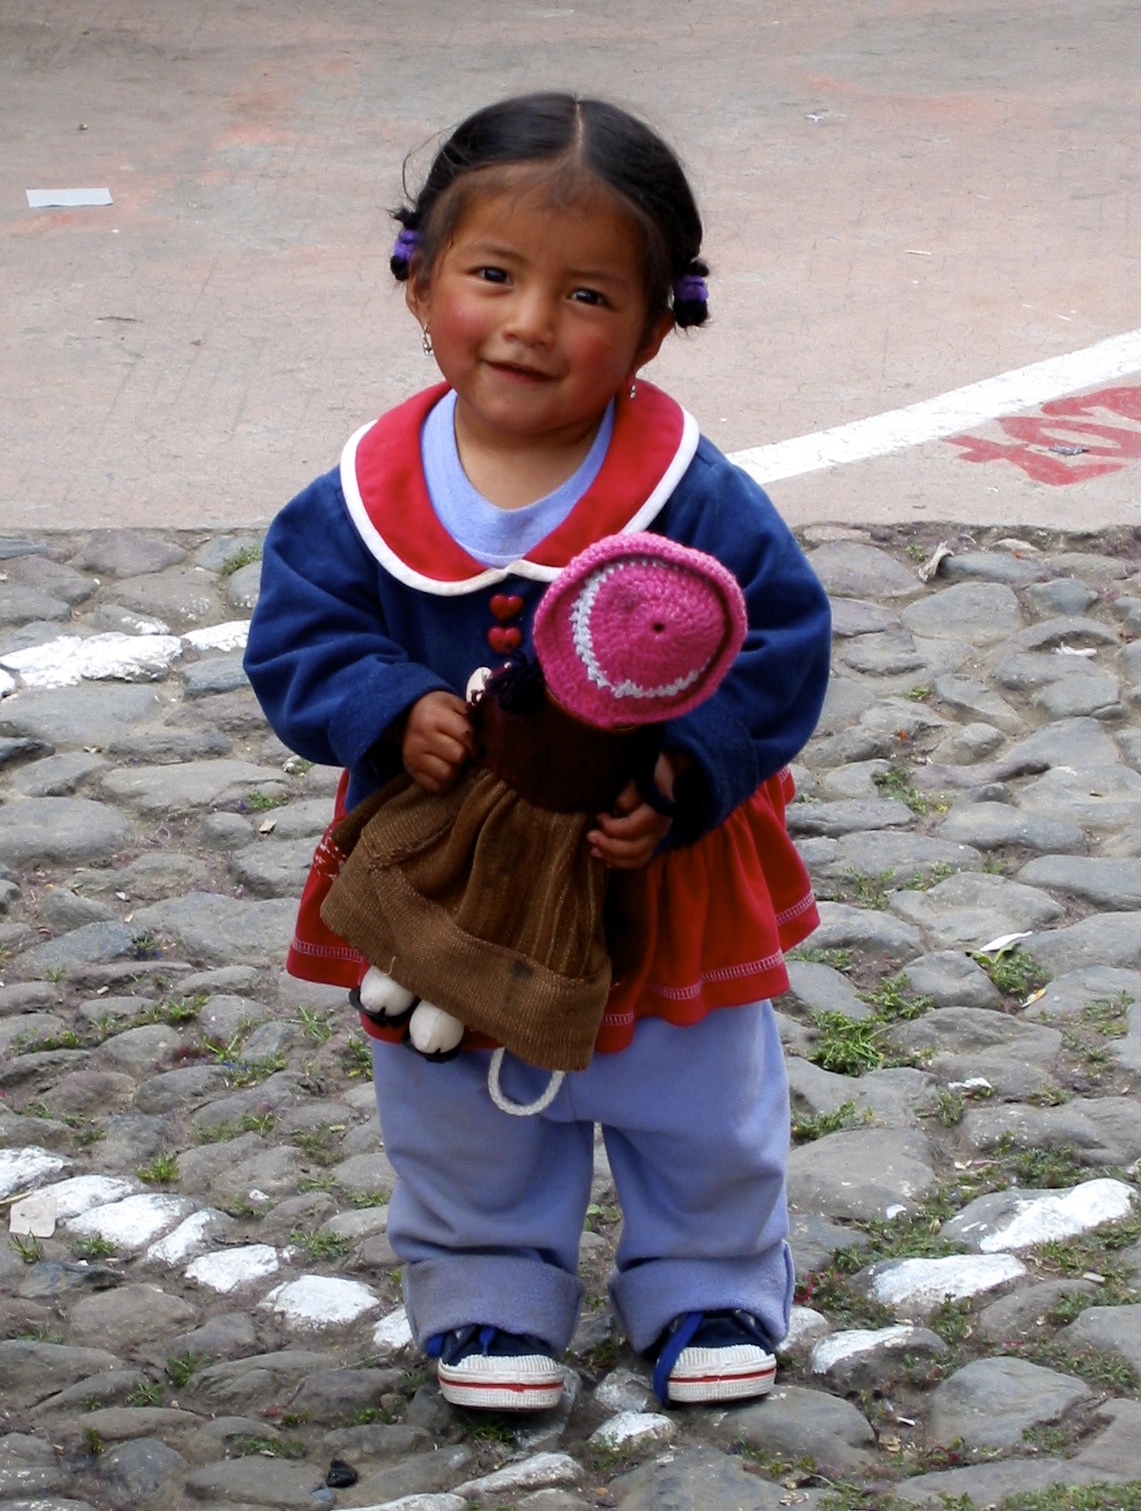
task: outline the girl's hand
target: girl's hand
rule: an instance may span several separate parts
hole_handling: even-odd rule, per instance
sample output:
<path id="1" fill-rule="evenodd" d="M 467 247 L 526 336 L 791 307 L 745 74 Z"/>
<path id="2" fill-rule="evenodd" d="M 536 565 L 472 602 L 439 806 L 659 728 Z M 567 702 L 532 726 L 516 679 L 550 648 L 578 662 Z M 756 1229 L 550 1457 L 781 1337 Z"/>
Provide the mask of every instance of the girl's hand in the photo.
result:
<path id="1" fill-rule="evenodd" d="M 434 691 L 417 700 L 408 713 L 401 740 L 401 751 L 404 768 L 416 784 L 429 793 L 442 794 L 452 789 L 475 750 L 475 738 L 464 700 L 452 693 Z"/>
<path id="2" fill-rule="evenodd" d="M 615 802 L 615 813 L 598 815 L 598 827 L 588 832 L 587 838 L 593 855 L 609 866 L 618 869 L 639 869 L 647 864 L 671 826 L 671 819 L 659 813 L 642 799 L 635 783 L 630 782 Z M 654 770 L 654 783 L 666 797 L 672 798 L 676 775 L 690 763 L 690 758 L 680 753 L 663 753 L 659 757 Z"/>

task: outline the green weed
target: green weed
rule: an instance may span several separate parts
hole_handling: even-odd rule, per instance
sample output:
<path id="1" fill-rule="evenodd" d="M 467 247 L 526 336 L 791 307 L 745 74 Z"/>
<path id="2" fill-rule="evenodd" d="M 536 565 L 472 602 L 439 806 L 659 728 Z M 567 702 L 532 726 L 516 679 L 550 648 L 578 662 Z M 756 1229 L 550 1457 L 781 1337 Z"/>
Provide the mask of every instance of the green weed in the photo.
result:
<path id="1" fill-rule="evenodd" d="M 858 1077 L 863 1071 L 881 1067 L 885 1061 L 882 1043 L 883 1027 L 873 1019 L 854 1019 L 835 1011 L 818 1010 L 811 1014 L 817 1033 L 809 1058 L 813 1062 L 834 1073 Z"/>
<path id="2" fill-rule="evenodd" d="M 71 1246 L 76 1257 L 90 1262 L 113 1257 L 118 1253 L 115 1245 L 100 1235 L 95 1234 L 83 1236 L 75 1240 Z"/>
<path id="3" fill-rule="evenodd" d="M 290 1460 L 298 1460 L 305 1457 L 305 1447 L 299 1440 L 287 1439 L 281 1440 L 252 1435 L 233 1438 L 229 1446 L 235 1457 L 259 1455 L 269 1458 L 282 1458 Z"/>
<path id="4" fill-rule="evenodd" d="M 193 1350 L 187 1350 L 182 1353 L 167 1357 L 165 1368 L 167 1376 L 175 1388 L 182 1388 L 197 1370 L 205 1366 L 209 1361 L 207 1357 L 198 1354 Z"/>
<path id="5" fill-rule="evenodd" d="M 24 1263 L 29 1265 L 38 1263 L 43 1258 L 43 1249 L 39 1238 L 34 1235 L 22 1235 L 11 1233 L 9 1237 L 9 1242 Z"/>
<path id="6" fill-rule="evenodd" d="M 246 546 L 240 548 L 224 561 L 218 571 L 218 576 L 224 580 L 244 567 L 260 560 L 262 555 L 261 548 L 253 546 Z"/>
<path id="7" fill-rule="evenodd" d="M 883 796 L 899 801 L 919 816 L 926 816 L 929 810 L 929 802 L 915 785 L 906 769 L 893 762 L 887 769 L 876 772 L 873 776 L 873 782 Z"/>
<path id="8" fill-rule="evenodd" d="M 931 996 L 910 991 L 910 983 L 905 969 L 882 981 L 879 987 L 874 990 L 860 993 L 862 999 L 874 1008 L 877 1019 L 882 1022 L 909 1021 L 921 1016 L 930 1010 L 933 1004 Z"/>
<path id="9" fill-rule="evenodd" d="M 338 1234 L 331 1232 L 294 1230 L 290 1233 L 289 1242 L 305 1250 L 310 1261 L 337 1261 L 348 1255 L 350 1247 L 348 1240 Z"/>
<path id="10" fill-rule="evenodd" d="M 143 1382 L 134 1388 L 124 1399 L 124 1404 L 129 1407 L 162 1407 L 165 1402 L 165 1392 L 160 1384 L 152 1382 Z"/>
<path id="11" fill-rule="evenodd" d="M 791 1130 L 793 1139 L 798 1143 L 807 1143 L 860 1123 L 865 1123 L 871 1120 L 870 1108 L 857 1117 L 855 1101 L 848 1099 L 832 1111 L 793 1119 Z"/>
<path id="12" fill-rule="evenodd" d="M 994 958 L 980 952 L 972 952 L 971 957 L 986 971 L 995 987 L 1005 996 L 1021 999 L 1048 982 L 1050 976 L 1024 949 L 1014 948 Z"/>
<path id="13" fill-rule="evenodd" d="M 787 959 L 810 963 L 822 964 L 844 973 L 852 968 L 853 960 L 852 950 L 844 948 L 822 948 L 807 946 L 799 946 L 787 953 Z"/>
<path id="14" fill-rule="evenodd" d="M 242 809 L 255 813 L 270 811 L 287 804 L 289 800 L 287 796 L 275 796 L 255 790 L 247 792 L 241 805 Z"/>
<path id="15" fill-rule="evenodd" d="M 300 1004 L 298 1011 L 303 1027 L 311 1039 L 319 1045 L 324 1045 L 332 1036 L 335 1030 L 337 1015 L 331 1010 L 321 1010 Z"/>
<path id="16" fill-rule="evenodd" d="M 165 1151 L 161 1151 L 147 1163 L 136 1168 L 136 1175 L 142 1181 L 155 1184 L 170 1184 L 178 1179 L 178 1161 L 176 1156 Z"/>

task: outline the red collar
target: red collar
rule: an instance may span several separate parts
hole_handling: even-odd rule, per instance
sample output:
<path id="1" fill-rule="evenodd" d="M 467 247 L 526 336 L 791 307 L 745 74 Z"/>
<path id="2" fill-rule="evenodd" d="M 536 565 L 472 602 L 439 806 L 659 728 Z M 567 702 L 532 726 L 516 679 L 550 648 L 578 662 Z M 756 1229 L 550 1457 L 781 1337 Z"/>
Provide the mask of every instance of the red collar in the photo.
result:
<path id="1" fill-rule="evenodd" d="M 510 568 L 488 568 L 471 557 L 444 529 L 431 506 L 421 464 L 420 431 L 428 412 L 448 389 L 440 384 L 411 398 L 352 436 L 343 451 L 340 468 L 342 486 L 353 522 L 368 549 L 394 577 L 418 589 L 448 595 L 469 592 L 514 574 L 549 582 L 577 552 L 605 535 L 644 529 L 660 511 L 692 459 L 699 437 L 696 422 L 679 404 L 653 385 L 640 381 L 636 401 L 619 395 L 612 439 L 598 476 L 561 524 Z"/>

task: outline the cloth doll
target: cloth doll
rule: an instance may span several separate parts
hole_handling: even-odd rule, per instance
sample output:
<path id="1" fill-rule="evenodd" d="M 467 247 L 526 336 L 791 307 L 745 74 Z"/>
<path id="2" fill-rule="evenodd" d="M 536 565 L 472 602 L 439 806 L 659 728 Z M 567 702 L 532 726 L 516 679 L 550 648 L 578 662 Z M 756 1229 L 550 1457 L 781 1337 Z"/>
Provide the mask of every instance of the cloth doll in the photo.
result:
<path id="1" fill-rule="evenodd" d="M 747 621 L 743 594 L 731 573 L 717 559 L 652 533 L 607 536 L 575 557 L 546 590 L 533 618 L 534 662 L 517 657 L 468 695 L 480 754 L 450 793 L 433 796 L 401 775 L 348 814 L 333 835 L 347 859 L 321 907 L 322 920 L 372 962 L 354 1000 L 361 1009 L 393 1025 L 406 1022 L 414 1048 L 443 1057 L 456 1050 L 466 1026 L 502 1045 L 493 1064 L 493 1096 L 503 1049 L 553 1073 L 587 1067 L 615 969 L 629 931 L 637 929 L 637 873 L 609 872 L 583 841 L 586 833 L 632 779 L 646 800 L 668 812 L 670 805 L 651 780 L 666 723 L 712 695 L 743 643 Z"/>

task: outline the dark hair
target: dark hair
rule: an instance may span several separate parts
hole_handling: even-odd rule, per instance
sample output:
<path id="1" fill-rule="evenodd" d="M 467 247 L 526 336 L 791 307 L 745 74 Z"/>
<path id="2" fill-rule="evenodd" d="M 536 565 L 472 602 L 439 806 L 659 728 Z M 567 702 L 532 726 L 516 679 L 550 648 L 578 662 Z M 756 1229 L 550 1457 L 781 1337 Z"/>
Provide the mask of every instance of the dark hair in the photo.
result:
<path id="1" fill-rule="evenodd" d="M 482 108 L 457 126 L 440 148 L 417 197 L 392 213 L 397 222 L 418 237 L 417 255 L 430 267 L 458 224 L 468 200 L 463 181 L 472 173 L 549 163 L 553 181 L 571 195 L 591 177 L 618 197 L 642 232 L 649 320 L 671 309 L 678 327 L 701 325 L 709 315 L 702 280 L 709 269 L 699 257 L 703 225 L 689 184 L 676 154 L 654 131 L 625 111 L 608 102 L 551 92 L 513 97 Z M 391 259 L 393 275 L 403 282 L 410 275 L 408 244 Z M 682 279 L 689 282 L 680 292 L 674 287 Z"/>

